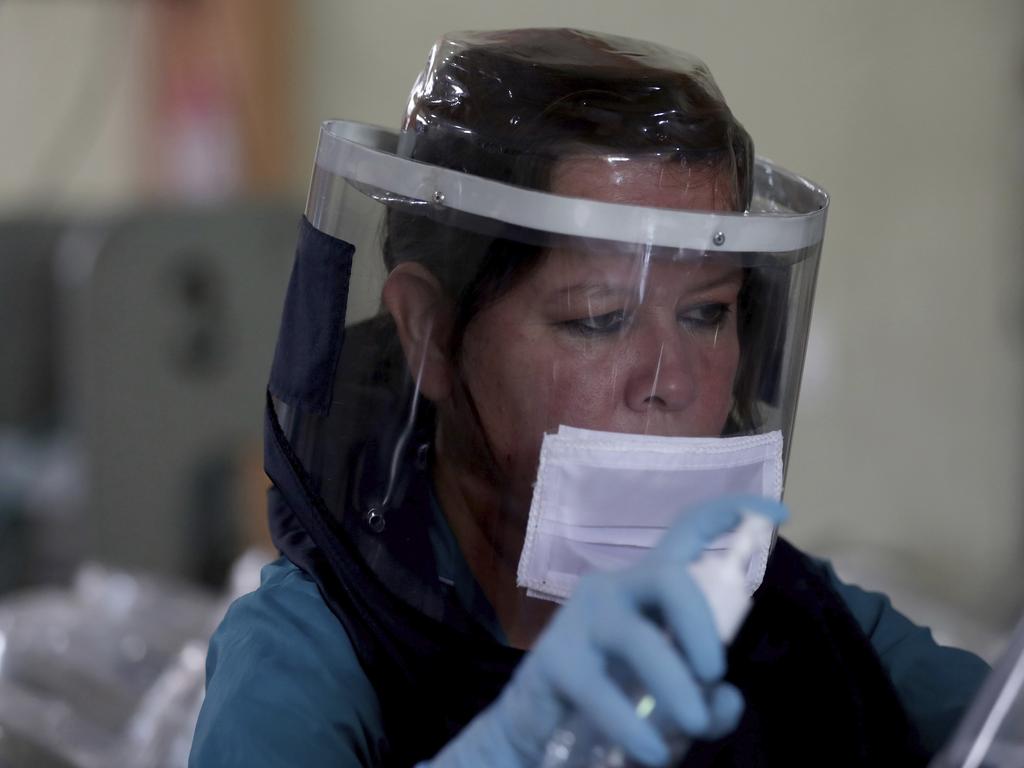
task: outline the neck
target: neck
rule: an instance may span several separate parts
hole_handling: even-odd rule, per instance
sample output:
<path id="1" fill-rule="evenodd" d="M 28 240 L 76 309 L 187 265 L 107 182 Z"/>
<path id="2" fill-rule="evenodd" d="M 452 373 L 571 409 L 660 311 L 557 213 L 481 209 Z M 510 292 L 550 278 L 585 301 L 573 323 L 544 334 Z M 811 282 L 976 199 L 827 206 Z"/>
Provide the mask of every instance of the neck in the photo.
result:
<path id="1" fill-rule="evenodd" d="M 442 509 L 473 575 L 492 606 L 509 644 L 520 649 L 529 649 L 558 606 L 551 602 L 528 598 L 525 590 L 516 586 L 516 573 L 525 535 L 526 516 L 511 513 L 509 507 L 520 508 L 508 500 L 490 483 L 448 460 L 439 452 L 434 472 L 435 484 Z"/>

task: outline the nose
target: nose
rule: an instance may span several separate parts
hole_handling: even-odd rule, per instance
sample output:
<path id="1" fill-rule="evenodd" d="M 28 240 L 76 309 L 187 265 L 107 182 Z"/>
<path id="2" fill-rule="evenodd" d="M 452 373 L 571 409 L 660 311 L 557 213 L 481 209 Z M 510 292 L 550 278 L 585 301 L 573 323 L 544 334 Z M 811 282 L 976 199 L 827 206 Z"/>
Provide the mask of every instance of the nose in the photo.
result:
<path id="1" fill-rule="evenodd" d="M 634 329 L 629 349 L 630 365 L 624 393 L 626 403 L 631 410 L 638 412 L 648 412 L 653 410 L 672 411 L 684 410 L 692 404 L 697 394 L 697 356 L 687 341 L 687 334 L 676 326 L 668 328 L 647 327 Z"/>

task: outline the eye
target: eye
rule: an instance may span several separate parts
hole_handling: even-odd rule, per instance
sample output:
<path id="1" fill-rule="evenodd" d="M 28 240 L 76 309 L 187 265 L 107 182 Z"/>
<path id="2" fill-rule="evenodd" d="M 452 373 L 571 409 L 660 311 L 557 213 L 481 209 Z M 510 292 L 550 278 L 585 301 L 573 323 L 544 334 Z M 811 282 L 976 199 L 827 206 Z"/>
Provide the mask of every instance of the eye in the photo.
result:
<path id="1" fill-rule="evenodd" d="M 561 323 L 565 327 L 575 333 L 586 336 L 595 336 L 611 334 L 622 330 L 627 320 L 625 310 L 617 310 L 605 314 L 574 319 Z"/>
<path id="2" fill-rule="evenodd" d="M 689 308 L 678 316 L 679 322 L 694 330 L 714 330 L 725 324 L 732 310 L 731 305 L 720 302 L 712 302 Z"/>

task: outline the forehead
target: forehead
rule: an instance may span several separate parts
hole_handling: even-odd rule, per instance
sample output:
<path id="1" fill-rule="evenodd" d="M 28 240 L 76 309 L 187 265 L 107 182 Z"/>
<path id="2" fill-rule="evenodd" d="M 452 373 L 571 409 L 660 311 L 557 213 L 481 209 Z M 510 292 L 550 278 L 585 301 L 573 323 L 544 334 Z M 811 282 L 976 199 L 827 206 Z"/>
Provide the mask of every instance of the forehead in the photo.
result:
<path id="1" fill-rule="evenodd" d="M 743 269 L 730 260 L 692 255 L 686 258 L 678 258 L 668 254 L 650 254 L 646 257 L 640 248 L 629 252 L 621 249 L 584 247 L 555 248 L 549 251 L 527 281 L 530 290 L 542 293 L 547 291 L 618 292 L 632 293 L 644 286 L 655 294 L 694 291 L 709 286 L 727 282 L 739 285 L 742 281 Z"/>
<path id="2" fill-rule="evenodd" d="M 733 210 L 736 195 L 734 174 L 721 166 L 686 162 L 676 159 L 655 157 L 631 158 L 621 156 L 588 154 L 565 157 L 556 163 L 552 173 L 551 191 L 557 194 L 614 203 L 673 209 L 717 211 Z"/>

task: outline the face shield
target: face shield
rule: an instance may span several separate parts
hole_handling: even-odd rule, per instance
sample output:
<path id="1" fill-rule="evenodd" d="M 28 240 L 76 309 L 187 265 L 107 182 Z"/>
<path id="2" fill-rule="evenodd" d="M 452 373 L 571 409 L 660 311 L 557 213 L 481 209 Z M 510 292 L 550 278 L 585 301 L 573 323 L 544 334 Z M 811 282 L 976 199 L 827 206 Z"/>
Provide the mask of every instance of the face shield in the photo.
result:
<path id="1" fill-rule="evenodd" d="M 446 560 L 464 557 L 504 628 L 531 602 L 493 585 L 514 583 L 536 503 L 538 468 L 547 440 L 585 436 L 597 447 L 612 434 L 660 456 L 659 438 L 686 438 L 701 457 L 762 445 L 777 445 L 779 489 L 791 438 L 828 201 L 821 188 L 752 154 L 749 138 L 732 116 L 702 64 L 680 54 L 620 39 L 549 30 L 448 37 L 436 46 L 411 95 L 403 130 L 396 132 L 345 121 L 323 124 L 300 243 L 269 388 L 268 469 L 286 505 L 338 563 L 357 561 L 362 576 L 421 613 L 444 621 L 453 577 Z M 667 516 L 697 501 L 671 485 L 680 466 L 662 464 Z M 616 516 L 629 523 L 628 488 Z M 728 493 L 729 479 L 702 486 Z M 621 461 L 591 477 L 611 477 Z"/>

